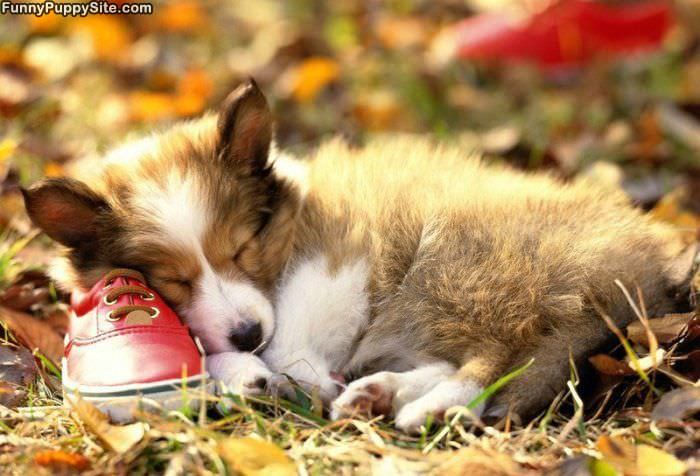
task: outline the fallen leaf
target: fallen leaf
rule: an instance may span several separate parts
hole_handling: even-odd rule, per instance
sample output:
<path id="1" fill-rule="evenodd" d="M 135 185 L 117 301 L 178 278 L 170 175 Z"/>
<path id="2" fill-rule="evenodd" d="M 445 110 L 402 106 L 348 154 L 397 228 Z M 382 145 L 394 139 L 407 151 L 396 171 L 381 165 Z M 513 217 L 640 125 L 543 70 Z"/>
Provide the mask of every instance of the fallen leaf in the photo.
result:
<path id="1" fill-rule="evenodd" d="M 0 296 L 0 305 L 4 306 L 17 311 L 29 311 L 32 306 L 43 303 L 48 303 L 50 296 L 48 288 L 44 286 L 36 287 L 32 282 L 23 284 L 15 284 L 7 288 Z"/>
<path id="2" fill-rule="evenodd" d="M 22 344 L 31 350 L 37 349 L 45 356 L 50 359 L 56 364 L 60 362 L 63 352 L 63 340 L 56 331 L 48 324 L 28 314 L 12 310 L 8 308 L 0 306 L 0 321 L 5 322 L 8 327 Z"/>
<path id="3" fill-rule="evenodd" d="M 521 474 L 522 472 L 518 464 L 513 461 L 508 455 L 496 452 L 473 448 L 463 448 L 450 457 L 441 465 L 436 469 L 435 474 L 450 476 L 455 476 L 468 474 L 473 476 L 490 475 L 504 475 Z"/>
<path id="4" fill-rule="evenodd" d="M 91 431 L 103 441 L 110 449 L 117 453 L 125 453 L 144 438 L 147 428 L 144 423 L 138 422 L 122 426 L 116 425 L 112 425 L 109 421 L 108 417 L 99 410 L 93 405 L 78 397 L 76 400 L 71 399 L 71 406 L 83 422 L 89 427 Z"/>
<path id="5" fill-rule="evenodd" d="M 402 108 L 396 96 L 392 91 L 386 90 L 377 90 L 363 94 L 355 99 L 355 104 L 353 108 L 353 114 L 356 120 L 363 126 L 371 130 L 385 130 L 393 128 L 397 126 L 401 119 L 402 113 Z"/>
<path id="6" fill-rule="evenodd" d="M 191 0 L 179 0 L 164 4 L 157 14 L 156 20 L 159 26 L 167 31 L 176 32 L 188 32 L 197 30 L 206 26 L 207 22 L 206 14 L 202 8 L 201 3 Z"/>
<path id="7" fill-rule="evenodd" d="M 0 143 L 0 163 L 4 162 L 14 153 L 17 148 L 18 144 L 15 140 L 8 138 L 4 138 Z"/>
<path id="8" fill-rule="evenodd" d="M 597 371 L 605 375 L 620 376 L 634 375 L 636 372 L 626 363 L 613 358 L 605 354 L 598 354 L 593 356 L 589 357 L 589 361 Z"/>
<path id="9" fill-rule="evenodd" d="M 339 77 L 340 73 L 340 66 L 336 61 L 330 58 L 322 57 L 313 57 L 307 59 L 294 69 L 291 75 L 293 79 L 291 87 L 293 97 L 299 102 L 308 102 L 313 101 L 324 88 Z"/>
<path id="10" fill-rule="evenodd" d="M 218 450 L 231 469 L 245 476 L 257 476 L 268 475 L 283 476 L 287 475 L 291 476 L 297 474 L 296 467 L 290 458 L 275 444 L 265 441 L 249 437 L 242 438 L 229 438 L 219 443 Z"/>
<path id="11" fill-rule="evenodd" d="M 69 30 L 76 34 L 89 40 L 94 54 L 99 59 L 113 62 L 117 62 L 124 58 L 133 40 L 131 31 L 124 18 L 112 15 L 92 15 L 84 17 L 71 19 Z"/>
<path id="12" fill-rule="evenodd" d="M 172 94 L 144 91 L 135 91 L 130 94 L 128 100 L 131 119 L 135 121 L 152 122 L 171 118 L 176 115 L 175 106 L 175 99 Z"/>
<path id="13" fill-rule="evenodd" d="M 202 70 L 197 69 L 186 72 L 178 85 L 177 97 L 175 103 L 175 110 L 178 116 L 183 117 L 193 116 L 202 112 L 207 104 L 207 100 L 211 95 L 213 91 L 213 83 L 210 77 Z"/>
<path id="14" fill-rule="evenodd" d="M 674 456 L 660 449 L 647 445 L 635 445 L 621 438 L 604 435 L 598 439 L 597 447 L 602 454 L 605 460 L 626 475 L 633 476 L 675 476 L 685 474 L 688 468 L 685 464 Z"/>
<path id="15" fill-rule="evenodd" d="M 662 420 L 682 420 L 691 417 L 700 411 L 700 388 L 696 387 L 686 387 L 673 390 L 665 394 L 656 405 L 651 414 L 651 419 L 655 421 Z"/>
<path id="16" fill-rule="evenodd" d="M 603 456 L 605 460 L 627 475 L 637 470 L 636 462 L 637 454 L 636 447 L 622 438 L 603 435 L 597 441 L 596 446 Z"/>
<path id="17" fill-rule="evenodd" d="M 695 240 L 697 236 L 697 232 L 700 227 L 700 216 L 689 209 L 687 203 L 689 195 L 689 191 L 682 186 L 672 191 L 662 198 L 659 202 L 650 212 L 651 216 L 662 221 L 675 225 L 689 243 Z"/>
<path id="18" fill-rule="evenodd" d="M 26 388 L 33 382 L 37 374 L 37 370 L 34 357 L 28 350 L 22 347 L 15 347 L 8 344 L 0 345 L 0 404 L 9 408 L 15 408 L 23 404 L 27 396 Z"/>
<path id="19" fill-rule="evenodd" d="M 60 177 L 66 175 L 62 165 L 58 163 L 54 162 L 47 162 L 44 166 L 44 175 L 47 177 Z"/>
<path id="20" fill-rule="evenodd" d="M 377 21 L 375 29 L 376 36 L 385 47 L 391 49 L 398 49 L 409 48 L 420 45 L 425 43 L 429 37 L 429 33 L 425 23 L 420 17 L 404 17 L 384 16 Z"/>
<path id="21" fill-rule="evenodd" d="M 591 476 L 619 476 L 619 472 L 612 465 L 606 461 L 601 459 L 594 459 L 590 462 L 589 469 Z"/>
<path id="22" fill-rule="evenodd" d="M 72 469 L 80 471 L 87 469 L 90 465 L 90 461 L 83 455 L 76 453 L 70 453 L 59 450 L 46 450 L 35 453 L 34 460 L 37 465 L 50 467 L 57 471 L 64 471 L 67 469 Z"/>
<path id="23" fill-rule="evenodd" d="M 677 338 L 681 332 L 692 318 L 694 313 L 685 313 L 681 314 L 669 314 L 663 317 L 649 320 L 649 327 L 656 337 L 660 344 L 667 344 Z M 631 341 L 648 347 L 649 345 L 647 333 L 643 325 L 640 321 L 635 321 L 627 327 L 627 336 Z"/>
<path id="24" fill-rule="evenodd" d="M 685 474 L 688 468 L 686 464 L 678 459 L 673 455 L 660 449 L 647 445 L 639 445 L 637 448 L 637 471 L 635 474 L 639 476 L 675 476 Z"/>
<path id="25" fill-rule="evenodd" d="M 36 375 L 36 368 L 33 355 L 26 349 L 22 347 L 15 347 L 8 344 L 0 345 L 0 380 L 23 386 L 29 385 L 34 379 Z"/>

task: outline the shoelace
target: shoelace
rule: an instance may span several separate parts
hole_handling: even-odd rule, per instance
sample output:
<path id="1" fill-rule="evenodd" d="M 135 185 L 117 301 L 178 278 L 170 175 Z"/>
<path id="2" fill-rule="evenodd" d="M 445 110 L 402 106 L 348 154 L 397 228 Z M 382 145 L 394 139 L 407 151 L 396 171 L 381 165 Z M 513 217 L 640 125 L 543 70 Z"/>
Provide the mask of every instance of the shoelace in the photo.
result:
<path id="1" fill-rule="evenodd" d="M 122 285 L 112 289 L 102 298 L 105 305 L 115 305 L 120 296 L 129 294 L 138 295 L 141 299 L 149 301 L 155 299 L 155 295 L 142 287 L 134 285 Z M 134 311 L 143 311 L 149 314 L 152 319 L 158 316 L 160 311 L 156 307 L 131 304 L 118 307 L 110 311 L 107 316 L 107 320 L 114 322 Z M 105 287 L 109 286 L 116 278 L 130 278 L 141 282 L 145 284 L 146 280 L 140 272 L 129 269 L 114 269 L 105 275 Z"/>

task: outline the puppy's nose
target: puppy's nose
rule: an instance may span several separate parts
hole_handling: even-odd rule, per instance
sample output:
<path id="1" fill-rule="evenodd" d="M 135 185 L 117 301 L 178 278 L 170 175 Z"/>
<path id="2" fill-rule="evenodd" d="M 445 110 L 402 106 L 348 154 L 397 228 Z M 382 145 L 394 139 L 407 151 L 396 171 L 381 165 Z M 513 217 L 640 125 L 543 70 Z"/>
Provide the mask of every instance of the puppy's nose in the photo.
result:
<path id="1" fill-rule="evenodd" d="M 254 350 L 262 343 L 262 329 L 260 323 L 245 323 L 234 329 L 234 330 L 229 337 L 229 339 L 234 346 L 240 351 L 249 352 Z"/>

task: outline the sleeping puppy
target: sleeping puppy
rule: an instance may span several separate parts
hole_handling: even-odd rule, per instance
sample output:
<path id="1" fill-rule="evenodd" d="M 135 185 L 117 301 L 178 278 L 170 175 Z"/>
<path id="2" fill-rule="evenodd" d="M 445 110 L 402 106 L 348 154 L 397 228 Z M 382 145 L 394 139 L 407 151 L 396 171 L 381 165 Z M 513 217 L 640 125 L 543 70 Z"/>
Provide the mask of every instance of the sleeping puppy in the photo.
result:
<path id="1" fill-rule="evenodd" d="M 252 80 L 229 95 L 217 116 L 208 116 L 116 149 L 96 165 L 82 168 L 77 179 L 48 179 L 25 191 L 27 209 L 34 222 L 66 249 L 52 273 L 64 286 L 88 288 L 112 267 L 136 268 L 168 300 L 205 345 L 209 372 L 242 393 L 259 393 L 278 374 L 287 374 L 309 390 L 318 389 L 335 419 L 362 413 L 391 415 L 400 429 L 416 432 L 430 415 L 440 419 L 448 408 L 469 403 L 499 377 L 533 358 L 535 362 L 518 381 L 505 387 L 489 404 L 496 414 L 509 408 L 526 416 L 539 410 L 564 388 L 569 374 L 569 356 L 580 362 L 611 335 L 597 311 L 601 310 L 622 327 L 635 317 L 616 281 L 642 292 L 650 316 L 672 311 L 676 292 L 685 284 L 693 256 L 672 229 L 652 222 L 630 206 L 620 192 L 605 191 L 585 181 L 564 185 L 545 175 L 528 175 L 485 163 L 459 149 L 408 137 L 376 142 L 356 151 L 337 139 L 324 145 L 303 163 L 271 151 L 271 117 L 265 98 Z M 343 390 L 337 375 L 357 377 Z M 250 353 L 264 348 L 260 357 Z"/>

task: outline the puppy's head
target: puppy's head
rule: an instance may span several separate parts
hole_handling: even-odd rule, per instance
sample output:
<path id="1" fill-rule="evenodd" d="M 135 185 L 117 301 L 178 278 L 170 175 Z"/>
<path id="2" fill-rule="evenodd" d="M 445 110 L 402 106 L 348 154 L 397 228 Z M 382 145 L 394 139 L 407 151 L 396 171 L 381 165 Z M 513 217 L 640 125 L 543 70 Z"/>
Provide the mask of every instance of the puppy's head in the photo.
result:
<path id="1" fill-rule="evenodd" d="M 271 336 L 274 326 L 270 292 L 290 252 L 299 198 L 294 186 L 276 175 L 269 160 L 271 144 L 271 120 L 267 102 L 253 81 L 235 90 L 226 100 L 219 114 L 177 126 L 161 134 L 118 148 L 101 161 L 101 169 L 88 183 L 66 178 L 42 180 L 24 192 L 26 208 L 33 222 L 49 236 L 65 247 L 62 281 L 64 285 L 88 288 L 110 269 L 117 267 L 135 268 L 145 274 L 151 284 L 178 312 L 211 353 L 233 350 L 252 351 Z"/>

